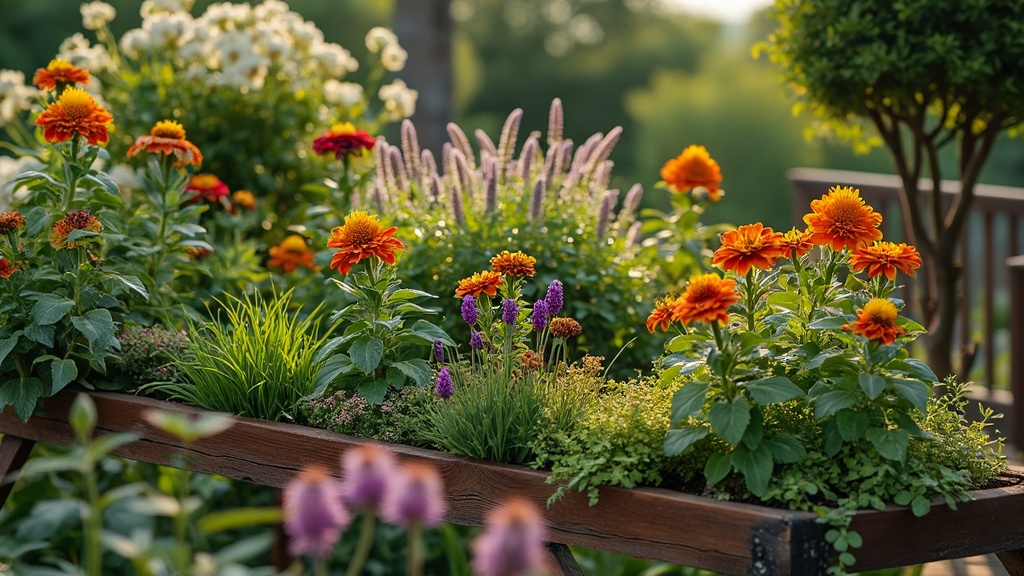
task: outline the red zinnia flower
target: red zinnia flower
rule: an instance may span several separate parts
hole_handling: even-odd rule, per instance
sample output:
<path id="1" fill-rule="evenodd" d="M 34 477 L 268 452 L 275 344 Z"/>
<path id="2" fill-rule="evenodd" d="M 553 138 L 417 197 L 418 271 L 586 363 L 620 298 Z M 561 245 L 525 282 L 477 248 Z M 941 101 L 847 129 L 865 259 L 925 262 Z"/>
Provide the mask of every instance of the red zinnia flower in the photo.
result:
<path id="1" fill-rule="evenodd" d="M 313 141 L 313 151 L 319 155 L 334 154 L 337 160 L 347 156 L 360 155 L 375 148 L 375 139 L 367 133 L 356 129 L 350 122 L 336 124 L 327 132 Z"/>
<path id="2" fill-rule="evenodd" d="M 175 159 L 174 166 L 179 168 L 189 164 L 197 166 L 201 164 L 203 160 L 201 152 L 194 144 L 187 140 L 185 131 L 180 123 L 169 120 L 162 120 L 153 127 L 149 135 L 139 136 L 127 152 L 127 156 L 131 157 L 142 151 L 154 154 L 173 155 Z"/>
<path id="3" fill-rule="evenodd" d="M 74 210 L 67 213 L 65 217 L 55 223 L 52 229 L 50 237 L 50 245 L 57 250 L 78 248 L 79 242 L 69 242 L 68 240 L 71 233 L 76 230 L 86 230 L 99 233 L 98 232 L 102 231 L 102 225 L 96 217 L 87 211 L 83 210 Z"/>
<path id="4" fill-rule="evenodd" d="M 229 187 L 216 176 L 208 173 L 203 173 L 192 176 L 185 191 L 194 193 L 189 201 L 192 203 L 197 203 L 201 200 L 206 200 L 214 203 L 219 202 L 221 198 L 226 197 L 230 192 Z"/>
<path id="5" fill-rule="evenodd" d="M 494 271 L 500 273 L 518 277 L 525 276 L 534 276 L 536 272 L 535 270 L 536 258 L 525 254 L 521 250 L 513 254 L 506 250 L 489 259 Z"/>
<path id="6" fill-rule="evenodd" d="M 809 252 L 814 245 L 811 241 L 812 233 L 808 230 L 799 230 L 795 227 L 784 234 L 780 244 L 784 251 L 784 257 L 792 260 Z"/>
<path id="7" fill-rule="evenodd" d="M 13 273 L 19 270 L 17 266 L 9 261 L 5 258 L 0 257 L 0 278 L 6 279 L 10 277 Z"/>

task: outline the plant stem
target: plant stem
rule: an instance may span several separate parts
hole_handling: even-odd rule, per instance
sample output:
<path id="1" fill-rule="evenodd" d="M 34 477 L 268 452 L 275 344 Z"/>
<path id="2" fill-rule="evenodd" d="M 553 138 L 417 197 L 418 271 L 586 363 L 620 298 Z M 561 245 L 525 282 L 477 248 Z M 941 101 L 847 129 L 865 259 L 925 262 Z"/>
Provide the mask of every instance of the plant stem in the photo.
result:
<path id="1" fill-rule="evenodd" d="M 352 559 L 345 573 L 346 576 L 357 576 L 361 571 L 367 560 L 373 540 L 376 516 L 374 511 L 369 510 L 364 513 L 362 523 L 359 539 Z"/>
<path id="2" fill-rule="evenodd" d="M 102 576 L 102 552 L 101 543 L 102 521 L 102 512 L 99 508 L 99 496 L 94 469 L 91 469 L 83 475 L 83 483 L 89 511 L 88 518 L 85 528 L 84 536 L 86 573 L 89 576 Z"/>
<path id="3" fill-rule="evenodd" d="M 409 527 L 408 535 L 409 541 L 409 553 L 408 576 L 423 576 L 424 562 L 422 535 L 422 527 L 419 522 L 414 521 Z"/>
<path id="4" fill-rule="evenodd" d="M 747 312 L 747 318 L 748 330 L 752 333 L 755 329 L 755 319 L 754 315 L 755 297 L 755 283 L 756 275 L 755 268 L 753 267 L 748 269 L 746 276 L 746 292 L 747 300 L 746 304 Z"/>
<path id="5" fill-rule="evenodd" d="M 65 213 L 69 212 L 72 210 L 77 184 L 77 179 L 73 169 L 74 163 L 77 159 L 80 139 L 80 135 L 75 134 L 71 140 L 70 147 L 70 152 L 68 156 L 63 156 L 65 164 L 64 170 L 67 187 L 67 192 L 65 198 Z"/>

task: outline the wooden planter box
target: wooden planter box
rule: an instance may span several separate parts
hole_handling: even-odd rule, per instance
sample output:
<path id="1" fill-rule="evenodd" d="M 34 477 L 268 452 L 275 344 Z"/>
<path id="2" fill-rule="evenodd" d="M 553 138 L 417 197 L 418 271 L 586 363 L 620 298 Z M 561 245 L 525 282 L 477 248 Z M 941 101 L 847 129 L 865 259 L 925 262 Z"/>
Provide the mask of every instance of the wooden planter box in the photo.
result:
<path id="1" fill-rule="evenodd" d="M 585 495 L 572 492 L 545 512 L 551 542 L 599 549 L 739 575 L 823 575 L 831 548 L 823 538 L 825 527 L 817 523 L 815 514 L 716 500 L 662 489 L 622 489 L 602 488 L 598 506 L 589 507 Z M 273 487 L 282 487 L 304 467 L 314 464 L 339 471 L 341 452 L 366 440 L 301 426 L 240 418 L 230 430 L 188 448 L 168 434 L 150 427 L 141 417 L 150 408 L 190 414 L 203 412 L 197 408 L 118 393 L 91 392 L 98 411 L 97 434 L 125 431 L 140 432 L 143 438 L 121 448 L 116 454 L 130 459 L 173 466 L 175 455 L 186 455 L 190 469 Z M 1015 483 L 1006 487 L 978 491 L 955 511 L 937 503 L 926 517 L 916 518 L 905 506 L 856 513 L 853 525 L 865 542 L 856 552 L 858 571 L 898 566 L 997 552 L 1012 575 L 1024 575 L 1024 469 L 1013 469 L 1007 474 Z M 464 525 L 480 525 L 486 512 L 513 494 L 526 496 L 542 507 L 555 488 L 546 482 L 547 474 L 520 466 L 493 463 L 399 445 L 388 446 L 403 459 L 430 462 L 442 472 L 449 502 L 448 521 Z M 27 456 L 25 440 L 66 445 L 74 440 L 66 415 L 76 392 L 68 390 L 45 402 L 45 414 L 24 423 L 10 410 L 0 413 L 0 473 Z"/>

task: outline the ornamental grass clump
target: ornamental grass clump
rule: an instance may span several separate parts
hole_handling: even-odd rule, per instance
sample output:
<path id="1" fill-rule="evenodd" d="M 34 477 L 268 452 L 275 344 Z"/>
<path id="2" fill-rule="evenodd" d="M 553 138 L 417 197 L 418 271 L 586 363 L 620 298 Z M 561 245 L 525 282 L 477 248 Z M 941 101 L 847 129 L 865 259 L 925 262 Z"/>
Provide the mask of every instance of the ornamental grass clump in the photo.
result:
<path id="1" fill-rule="evenodd" d="M 536 274 L 534 258 L 522 252 L 505 251 L 491 258 L 491 269 L 475 273 L 459 282 L 454 295 L 461 300 L 460 312 L 471 333 L 466 357 L 453 348 L 437 372 L 434 401 L 424 408 L 421 441 L 457 454 L 496 461 L 528 464 L 536 458 L 533 442 L 542 431 L 567 430 L 574 425 L 600 385 L 603 378 L 590 360 L 587 376 L 583 377 L 567 362 L 569 342 L 582 334 L 582 327 L 574 318 L 555 315 L 562 311 L 564 296 L 561 281 L 553 281 L 541 299 L 529 305 L 523 298 L 523 288 L 528 278 Z"/>
<path id="2" fill-rule="evenodd" d="M 493 257 L 513 244 L 535 257 L 537 277 L 547 284 L 558 277 L 575 292 L 568 312 L 588 327 L 577 342 L 597 354 L 605 346 L 620 348 L 635 337 L 640 337 L 622 356 L 616 368 L 624 371 L 647 367 L 658 349 L 650 335 L 638 334 L 635 327 L 650 308 L 644 288 L 655 272 L 638 257 L 641 226 L 636 217 L 643 191 L 639 183 L 621 191 L 612 180 L 612 153 L 622 131 L 618 126 L 577 143 L 563 135 L 563 109 L 557 98 L 551 106 L 547 133 L 520 134 L 523 110 L 512 111 L 496 140 L 479 130 L 469 137 L 456 123 L 448 124 L 449 140 L 440 151 L 422 150 L 411 122 L 403 123 L 400 142 L 396 146 L 379 137 L 376 150 L 377 168 L 375 180 L 359 199 L 363 206 L 371 207 L 416 238 L 408 251 L 407 278 L 411 286 L 422 289 L 438 285 L 452 285 L 476 272 L 475 263 L 481 252 Z M 457 318 L 449 317 L 441 327 L 464 339 L 470 336 Z M 533 285 L 525 285 L 524 298 L 531 303 L 542 296 Z M 566 277 L 563 270 L 575 271 Z"/>
<path id="3" fill-rule="evenodd" d="M 317 354 L 327 339 L 320 327 L 319 309 L 304 318 L 291 311 L 291 291 L 268 299 L 258 293 L 240 298 L 232 297 L 220 303 L 223 308 L 216 321 L 190 324 L 190 359 L 176 363 L 187 382 L 180 383 L 158 383 L 150 388 L 173 399 L 188 402 L 206 409 L 268 420 L 284 420 L 293 418 L 299 401 L 313 393 L 323 361 Z"/>

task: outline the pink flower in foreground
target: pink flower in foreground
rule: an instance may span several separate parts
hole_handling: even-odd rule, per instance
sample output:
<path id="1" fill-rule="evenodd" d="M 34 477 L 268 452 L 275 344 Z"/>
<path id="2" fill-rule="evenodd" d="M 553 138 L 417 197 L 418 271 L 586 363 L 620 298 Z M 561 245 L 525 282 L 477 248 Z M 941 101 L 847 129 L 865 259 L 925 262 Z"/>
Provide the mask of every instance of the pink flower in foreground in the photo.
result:
<path id="1" fill-rule="evenodd" d="M 350 524 L 351 516 L 342 503 L 340 496 L 339 483 L 328 475 L 323 468 L 313 467 L 304 470 L 285 487 L 283 500 L 284 528 L 289 537 L 289 551 L 294 556 L 308 555 L 323 558 L 327 556 L 337 542 L 341 533 Z"/>
<path id="2" fill-rule="evenodd" d="M 544 545 L 546 530 L 540 511 L 532 502 L 522 498 L 513 498 L 500 507 L 489 512 L 485 520 L 485 530 L 474 543 L 474 572 L 480 576 L 522 576 L 539 572 L 544 572 L 547 567 Z"/>
<path id="3" fill-rule="evenodd" d="M 346 451 L 342 457 L 342 467 L 343 479 L 341 487 L 341 493 L 345 503 L 353 509 L 377 509 L 385 498 L 389 487 L 389 479 L 397 474 L 397 462 L 392 452 L 374 444 L 366 444 Z"/>
<path id="4" fill-rule="evenodd" d="M 411 463 L 402 467 L 394 485 L 387 495 L 382 507 L 382 516 L 386 522 L 403 526 L 418 525 L 431 527 L 440 523 L 447 508 L 441 477 L 436 468 L 426 463 Z"/>

